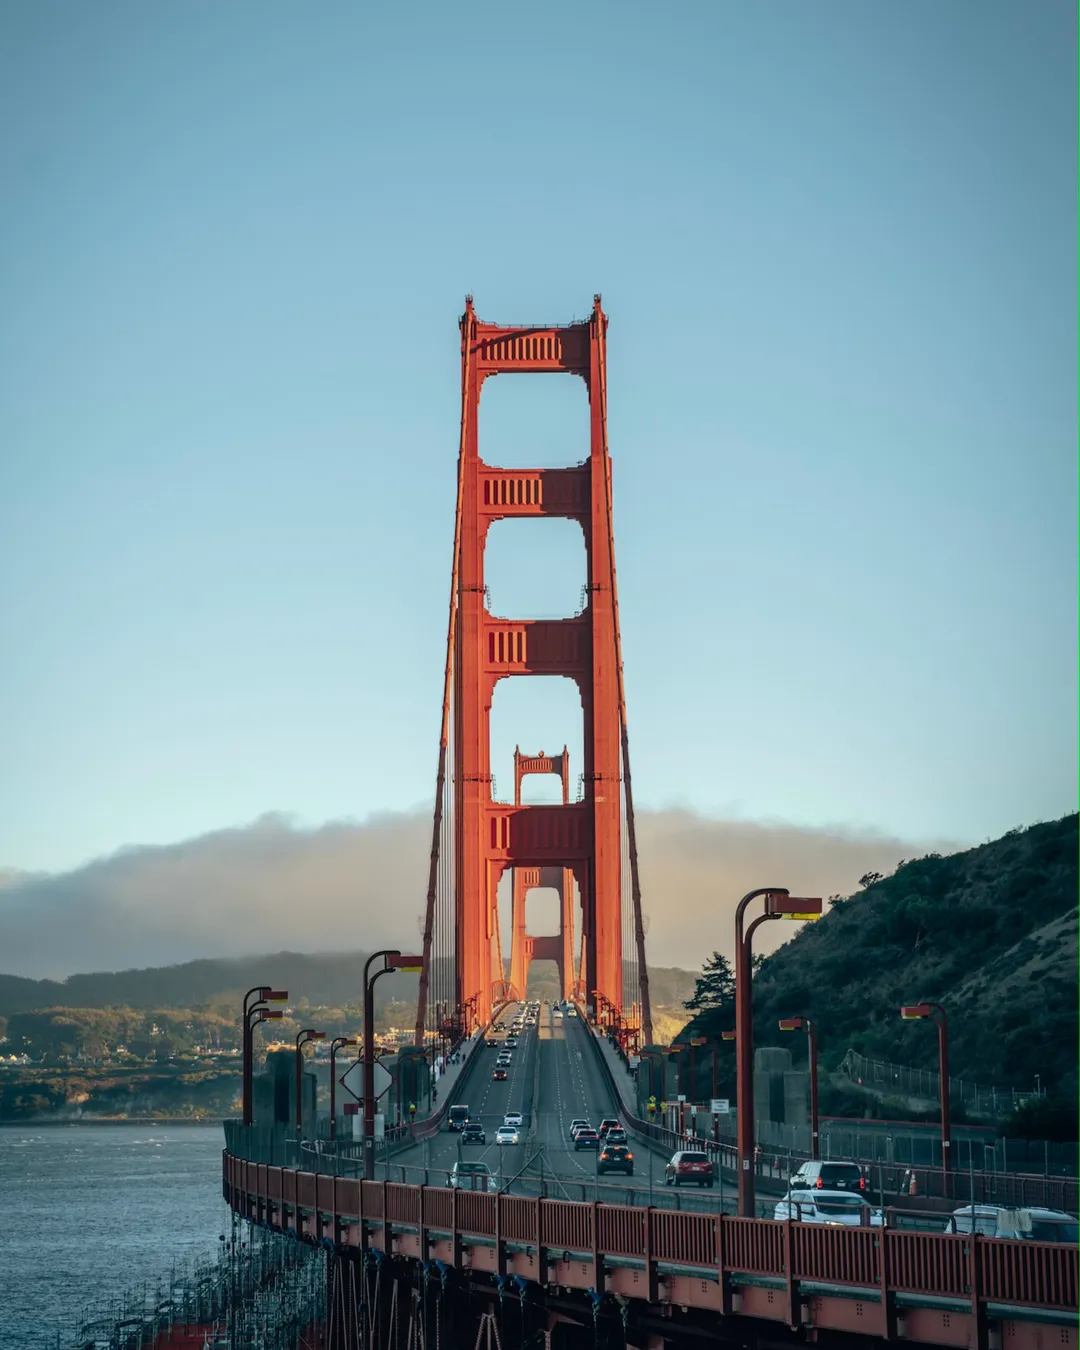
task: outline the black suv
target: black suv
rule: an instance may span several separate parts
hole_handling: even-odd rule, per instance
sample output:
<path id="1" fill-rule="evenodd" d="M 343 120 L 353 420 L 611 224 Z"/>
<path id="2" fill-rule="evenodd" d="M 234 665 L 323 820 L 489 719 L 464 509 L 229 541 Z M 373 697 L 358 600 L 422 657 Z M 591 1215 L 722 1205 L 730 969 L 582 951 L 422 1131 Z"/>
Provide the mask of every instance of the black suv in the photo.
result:
<path id="1" fill-rule="evenodd" d="M 634 1174 L 633 1154 L 625 1145 L 605 1143 L 598 1156 L 597 1169 L 598 1173 L 602 1175 L 611 1172 L 618 1171 L 630 1176 Z"/>
<path id="2" fill-rule="evenodd" d="M 486 1133 L 483 1126 L 479 1123 L 475 1122 L 470 1122 L 464 1126 L 461 1132 L 461 1141 L 463 1144 L 470 1143 L 475 1143 L 486 1144 Z"/>
<path id="3" fill-rule="evenodd" d="M 861 1191 L 867 1191 L 867 1180 L 865 1175 L 857 1164 L 849 1162 L 827 1162 L 813 1161 L 804 1163 L 790 1179 L 789 1189 L 815 1189 Z"/>

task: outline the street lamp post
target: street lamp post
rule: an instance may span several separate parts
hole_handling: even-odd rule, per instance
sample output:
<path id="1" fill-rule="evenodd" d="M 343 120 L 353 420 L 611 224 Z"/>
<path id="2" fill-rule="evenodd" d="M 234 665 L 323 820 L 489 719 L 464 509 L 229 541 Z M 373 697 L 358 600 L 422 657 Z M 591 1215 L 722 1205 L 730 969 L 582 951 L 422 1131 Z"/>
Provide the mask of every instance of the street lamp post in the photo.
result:
<path id="1" fill-rule="evenodd" d="M 330 1043 L 330 1093 L 329 1100 L 330 1120 L 329 1135 L 332 1140 L 336 1138 L 336 1053 L 338 1049 L 347 1046 L 354 1046 L 358 1044 L 357 1038 L 342 1037 L 336 1037 Z"/>
<path id="2" fill-rule="evenodd" d="M 281 1020 L 285 1014 L 279 1009 L 272 1010 L 258 1003 L 248 1010 L 245 1027 L 246 1064 L 243 1071 L 242 1094 L 243 1101 L 244 1123 L 250 1126 L 253 1122 L 253 1031 L 255 1026 L 270 1020 Z"/>
<path id="3" fill-rule="evenodd" d="M 678 1043 L 673 1043 L 668 1046 L 669 1053 L 675 1056 L 676 1060 L 676 1096 L 684 1095 L 682 1054 L 685 1048 L 684 1044 Z"/>
<path id="4" fill-rule="evenodd" d="M 820 1158 L 819 1147 L 818 1071 L 816 1026 L 811 1018 L 799 1016 L 793 1018 L 780 1020 L 779 1029 L 783 1031 L 806 1030 L 808 1038 L 808 1054 L 810 1089 L 811 1141 L 811 1153 L 814 1161 Z"/>
<path id="5" fill-rule="evenodd" d="M 419 971 L 423 966 L 423 956 L 404 956 L 397 950 L 386 949 L 373 954 L 365 964 L 364 973 L 364 1161 L 364 1178 L 370 1180 L 374 1178 L 374 1129 L 375 1123 L 374 1056 L 374 984 L 383 975 L 397 970 L 408 971 Z M 369 977 L 370 964 L 378 957 L 384 957 L 384 966 Z"/>
<path id="6" fill-rule="evenodd" d="M 754 1217 L 754 1173 L 753 1035 L 751 986 L 752 968 L 752 934 L 761 923 L 775 919 L 815 919 L 821 916 L 822 906 L 821 898 L 792 897 L 786 888 L 764 887 L 748 892 L 738 904 L 735 917 L 737 1123 L 738 1214 L 743 1217 Z M 744 918 L 748 905 L 758 897 L 765 897 L 765 912 L 752 921 L 744 935 Z"/>
<path id="7" fill-rule="evenodd" d="M 900 1011 L 902 1020 L 934 1020 L 938 1031 L 942 1157 L 945 1195 L 949 1196 L 951 1189 L 951 1131 L 947 1016 L 943 1007 L 938 1002 L 924 1001 L 915 1005 L 903 1006 Z"/>
<path id="8" fill-rule="evenodd" d="M 707 1043 L 707 1037 L 697 1037 L 690 1040 L 690 1098 L 691 1102 L 695 1102 L 697 1098 L 696 1081 L 695 1060 L 694 1051 L 695 1047 L 704 1047 Z"/>
<path id="9" fill-rule="evenodd" d="M 302 1135 L 303 1127 L 302 1098 L 302 1048 L 307 1043 L 325 1039 L 326 1033 L 312 1029 L 304 1029 L 297 1033 L 296 1042 L 295 1078 L 296 1098 L 296 1126 L 298 1138 Z"/>
<path id="10" fill-rule="evenodd" d="M 252 1029 L 251 1014 L 261 1005 L 271 1002 L 285 1002 L 289 992 L 275 990 L 268 986 L 255 986 L 244 995 L 242 1019 L 242 1124 L 252 1125 Z M 278 1011 L 269 1017 L 260 1017 L 256 1021 L 279 1020 L 283 1014 Z"/>

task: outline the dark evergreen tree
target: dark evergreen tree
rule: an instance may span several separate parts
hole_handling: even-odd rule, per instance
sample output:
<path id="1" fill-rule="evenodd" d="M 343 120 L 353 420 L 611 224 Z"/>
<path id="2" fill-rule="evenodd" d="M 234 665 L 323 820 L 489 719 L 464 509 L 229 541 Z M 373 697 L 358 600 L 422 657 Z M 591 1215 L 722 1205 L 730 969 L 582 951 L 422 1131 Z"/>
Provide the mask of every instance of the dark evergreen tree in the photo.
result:
<path id="1" fill-rule="evenodd" d="M 693 995 L 683 1004 L 688 1010 L 698 1013 L 734 1012 L 735 994 L 735 977 L 727 958 L 715 951 L 711 958 L 704 964 L 701 975 L 697 979 Z"/>

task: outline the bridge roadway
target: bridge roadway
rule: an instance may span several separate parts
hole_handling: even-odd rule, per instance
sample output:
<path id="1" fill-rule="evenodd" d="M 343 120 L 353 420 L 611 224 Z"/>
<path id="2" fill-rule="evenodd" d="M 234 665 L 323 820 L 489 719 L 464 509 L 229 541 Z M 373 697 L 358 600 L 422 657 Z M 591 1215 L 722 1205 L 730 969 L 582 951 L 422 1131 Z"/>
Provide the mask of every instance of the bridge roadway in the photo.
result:
<path id="1" fill-rule="evenodd" d="M 618 1118 L 618 1110 L 598 1064 L 594 1047 L 580 1017 L 555 1018 L 552 1005 L 544 1004 L 536 1027 L 526 1027 L 519 1038 L 505 1082 L 492 1080 L 498 1049 L 477 1050 L 478 1063 L 467 1072 L 465 1086 L 454 1089 L 453 1102 L 469 1105 L 471 1119 L 485 1126 L 486 1145 L 462 1144 L 460 1134 L 443 1127 L 437 1136 L 392 1153 L 389 1163 L 377 1165 L 377 1178 L 418 1184 L 445 1185 L 455 1161 L 484 1161 L 506 1193 L 572 1200 L 598 1200 L 621 1204 L 661 1206 L 701 1212 L 735 1212 L 735 1196 L 730 1186 L 713 1189 L 694 1187 L 666 1188 L 663 1169 L 671 1154 L 631 1139 L 635 1170 L 633 1177 L 597 1174 L 598 1154 L 591 1150 L 575 1151 L 568 1129 L 572 1120 L 586 1117 L 595 1128 L 603 1118 Z M 496 1145 L 495 1133 L 508 1111 L 522 1112 L 521 1145 Z M 524 1005 L 510 1004 L 498 1019 L 507 1024 Z M 761 1205 L 762 1214 L 771 1216 L 775 1199 Z"/>
<path id="2" fill-rule="evenodd" d="M 380 1161 L 375 1183 L 329 1169 L 274 1165 L 227 1151 L 223 1161 L 224 1199 L 242 1217 L 331 1249 L 328 1344 L 335 1350 L 356 1350 L 360 1318 L 368 1328 L 393 1321 L 399 1298 L 443 1326 L 442 1345 L 481 1345 L 475 1318 L 514 1305 L 502 1323 L 508 1350 L 541 1343 L 562 1347 L 688 1347 L 715 1342 L 756 1350 L 798 1350 L 811 1340 L 828 1350 L 889 1341 L 960 1350 L 1076 1350 L 1077 1251 L 1060 1245 L 880 1229 L 841 1228 L 720 1216 L 720 1190 L 673 1190 L 662 1185 L 663 1154 L 635 1144 L 636 1176 L 595 1184 L 596 1155 L 571 1149 L 567 1132 L 571 1118 L 616 1115 L 590 1034 L 577 1018 L 554 1019 L 545 1007 L 538 1027 L 525 1029 L 505 1083 L 491 1080 L 497 1050 L 478 1047 L 455 1101 L 466 1101 L 489 1135 L 485 1146 L 465 1146 L 445 1129 Z M 501 1195 L 441 1190 L 457 1157 L 483 1159 L 499 1177 Z M 498 1146 L 493 1137 L 507 1110 L 521 1110 L 525 1120 L 521 1146 Z"/>

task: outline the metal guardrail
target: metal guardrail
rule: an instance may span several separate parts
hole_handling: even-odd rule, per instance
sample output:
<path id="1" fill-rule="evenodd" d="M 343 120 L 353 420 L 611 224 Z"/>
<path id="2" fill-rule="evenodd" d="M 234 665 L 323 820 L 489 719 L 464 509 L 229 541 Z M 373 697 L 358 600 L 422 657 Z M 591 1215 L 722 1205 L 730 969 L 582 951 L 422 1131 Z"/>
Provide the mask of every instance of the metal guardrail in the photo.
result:
<path id="1" fill-rule="evenodd" d="M 936 1102 L 940 1100 L 940 1075 L 937 1071 L 896 1064 L 867 1057 L 849 1047 L 840 1064 L 840 1070 L 852 1081 L 868 1088 L 892 1095 L 913 1097 Z M 1040 1095 L 1036 1090 L 1022 1091 L 978 1084 L 972 1081 L 949 1076 L 950 1101 L 955 1106 L 962 1106 L 976 1114 L 981 1113 L 997 1118 L 1010 1113 L 1023 1103 Z"/>
<path id="2" fill-rule="evenodd" d="M 444 1236 L 455 1264 L 463 1263 L 462 1249 L 469 1246 L 471 1268 L 479 1270 L 475 1242 L 495 1244 L 495 1268 L 505 1269 L 506 1244 L 521 1244 L 533 1254 L 540 1272 L 551 1262 L 578 1260 L 584 1253 L 586 1277 L 602 1289 L 598 1267 L 607 1257 L 641 1264 L 647 1275 L 639 1295 L 654 1303 L 663 1265 L 709 1271 L 726 1292 L 728 1312 L 733 1276 L 767 1277 L 788 1291 L 782 1307 L 796 1309 L 800 1281 L 809 1280 L 879 1292 L 884 1323 L 875 1334 L 889 1335 L 890 1306 L 895 1295 L 961 1300 L 977 1320 L 991 1303 L 1075 1313 L 1080 1272 L 1076 1247 L 984 1237 L 814 1225 L 696 1213 L 363 1181 L 250 1162 L 225 1152 L 223 1162 L 224 1199 L 242 1216 L 319 1242 L 331 1235 L 335 1244 L 365 1250 L 372 1246 L 427 1261 L 431 1243 Z M 714 1307 L 713 1285 L 696 1275 L 680 1291 L 679 1302 L 695 1303 L 695 1286 L 701 1286 L 699 1306 Z M 406 1242 L 400 1230 L 416 1234 Z"/>

